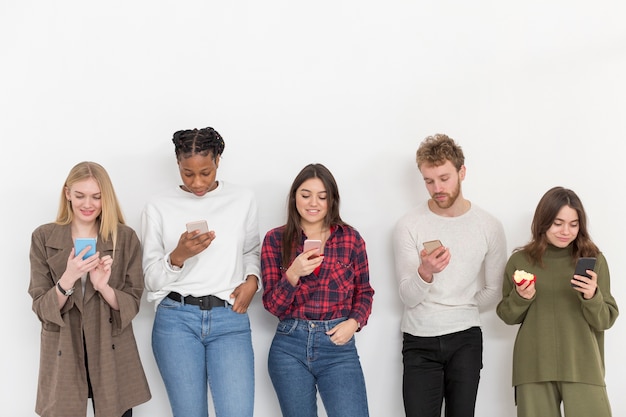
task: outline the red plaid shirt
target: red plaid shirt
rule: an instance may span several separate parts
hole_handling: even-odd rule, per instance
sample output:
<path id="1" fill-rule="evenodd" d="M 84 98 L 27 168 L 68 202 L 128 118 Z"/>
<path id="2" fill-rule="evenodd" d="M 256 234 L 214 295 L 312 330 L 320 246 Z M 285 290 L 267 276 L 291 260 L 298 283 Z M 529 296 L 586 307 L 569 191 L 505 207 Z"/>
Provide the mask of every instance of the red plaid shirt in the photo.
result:
<path id="1" fill-rule="evenodd" d="M 266 309 L 281 320 L 292 318 L 307 320 L 330 320 L 344 317 L 354 318 L 363 328 L 371 312 L 374 290 L 369 283 L 369 270 L 365 244 L 359 233 L 353 228 L 346 226 L 335 226 L 324 247 L 324 259 L 318 272 L 300 278 L 298 285 L 292 286 L 286 278 L 286 269 L 282 267 L 282 256 L 281 251 L 284 226 L 269 230 L 264 239 L 261 254 L 261 265 L 264 290 L 263 295 L 263 302 Z M 302 248 L 304 237 L 296 249 L 296 256 L 302 252 Z"/>

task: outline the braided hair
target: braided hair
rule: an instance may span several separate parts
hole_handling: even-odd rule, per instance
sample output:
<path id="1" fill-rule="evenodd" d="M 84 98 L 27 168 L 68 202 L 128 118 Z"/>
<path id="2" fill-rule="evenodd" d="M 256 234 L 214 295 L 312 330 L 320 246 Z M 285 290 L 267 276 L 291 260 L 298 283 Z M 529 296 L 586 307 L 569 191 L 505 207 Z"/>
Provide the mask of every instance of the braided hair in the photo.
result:
<path id="1" fill-rule="evenodd" d="M 223 153 L 225 146 L 224 141 L 219 133 L 210 127 L 200 129 L 180 130 L 174 133 L 172 141 L 174 143 L 176 156 L 179 161 L 183 158 L 188 158 L 196 154 L 204 156 L 212 155 L 214 160 Z"/>

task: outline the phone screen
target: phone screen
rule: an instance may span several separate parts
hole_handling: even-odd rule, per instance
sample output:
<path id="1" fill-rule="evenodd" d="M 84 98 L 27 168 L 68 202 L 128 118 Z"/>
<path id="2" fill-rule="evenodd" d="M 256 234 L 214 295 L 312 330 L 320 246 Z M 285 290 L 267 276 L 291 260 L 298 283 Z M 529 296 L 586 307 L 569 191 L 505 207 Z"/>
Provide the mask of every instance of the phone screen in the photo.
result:
<path id="1" fill-rule="evenodd" d="M 590 278 L 590 275 L 585 271 L 590 270 L 594 270 L 596 261 L 596 258 L 592 257 L 583 257 L 579 258 L 576 264 L 574 275 L 578 275 L 583 276 Z M 574 287 L 577 285 L 573 284 L 571 285 Z"/>
<path id="2" fill-rule="evenodd" d="M 82 258 L 85 259 L 95 254 L 96 252 L 96 238 L 75 238 L 75 255 L 76 257 L 86 246 L 92 246 Z"/>

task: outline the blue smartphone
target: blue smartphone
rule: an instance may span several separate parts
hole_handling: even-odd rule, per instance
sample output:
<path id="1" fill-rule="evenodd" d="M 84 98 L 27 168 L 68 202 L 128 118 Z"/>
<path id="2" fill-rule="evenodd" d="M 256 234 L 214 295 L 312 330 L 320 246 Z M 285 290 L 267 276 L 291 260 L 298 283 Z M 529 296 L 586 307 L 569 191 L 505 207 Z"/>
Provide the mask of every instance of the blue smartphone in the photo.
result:
<path id="1" fill-rule="evenodd" d="M 86 246 L 92 246 L 82 258 L 85 259 L 95 254 L 96 252 L 96 238 L 75 238 L 75 255 L 76 257 Z"/>

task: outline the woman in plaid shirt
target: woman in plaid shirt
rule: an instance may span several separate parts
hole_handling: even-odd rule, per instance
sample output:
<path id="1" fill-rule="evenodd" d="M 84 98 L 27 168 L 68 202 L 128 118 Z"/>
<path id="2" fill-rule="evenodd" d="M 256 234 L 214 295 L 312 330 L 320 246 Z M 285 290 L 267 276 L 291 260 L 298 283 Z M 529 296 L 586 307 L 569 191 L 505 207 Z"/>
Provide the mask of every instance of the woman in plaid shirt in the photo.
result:
<path id="1" fill-rule="evenodd" d="M 336 182 L 330 171 L 322 164 L 310 164 L 303 168 L 294 181 L 289 192 L 287 224 L 268 231 L 262 245 L 261 264 L 264 290 L 263 301 L 265 308 L 280 319 L 269 353 L 268 368 L 284 417 L 317 417 L 317 390 L 319 392 L 329 417 L 368 417 L 368 409 L 365 383 L 353 335 L 366 324 L 371 310 L 374 291 L 369 283 L 369 271 L 365 244 L 359 233 L 341 219 L 339 212 L 340 199 Z M 304 239 L 316 239 L 322 242 L 322 253 L 318 256 L 315 249 L 303 252 Z"/>

